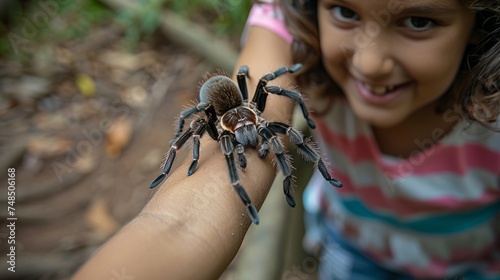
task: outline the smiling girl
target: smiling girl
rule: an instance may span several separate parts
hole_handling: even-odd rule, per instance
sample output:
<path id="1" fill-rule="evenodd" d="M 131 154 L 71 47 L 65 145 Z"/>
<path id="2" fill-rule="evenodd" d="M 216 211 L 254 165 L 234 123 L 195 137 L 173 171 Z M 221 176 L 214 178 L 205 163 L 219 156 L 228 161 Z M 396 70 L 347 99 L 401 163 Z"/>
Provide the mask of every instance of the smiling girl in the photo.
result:
<path id="1" fill-rule="evenodd" d="M 344 183 L 344 188 L 334 189 L 318 176 L 313 177 L 304 195 L 308 230 L 304 244 L 312 250 L 320 248 L 320 279 L 400 279 L 462 277 L 466 279 L 500 279 L 500 133 L 493 132 L 499 127 L 500 87 L 499 1 L 419 0 L 282 0 L 275 6 L 266 3 L 255 5 L 247 24 L 259 32 L 270 31 L 291 45 L 290 61 L 305 65 L 297 77 L 297 82 L 315 112 L 317 127 L 315 135 L 332 166 L 334 176 Z M 251 57 L 248 45 L 244 53 Z"/>

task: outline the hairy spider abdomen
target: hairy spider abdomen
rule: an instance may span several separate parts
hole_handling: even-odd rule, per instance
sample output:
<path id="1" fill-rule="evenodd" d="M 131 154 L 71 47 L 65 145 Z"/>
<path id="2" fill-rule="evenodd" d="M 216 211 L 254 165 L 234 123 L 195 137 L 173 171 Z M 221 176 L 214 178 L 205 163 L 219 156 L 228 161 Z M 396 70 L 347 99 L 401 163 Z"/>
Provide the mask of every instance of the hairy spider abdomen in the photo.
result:
<path id="1" fill-rule="evenodd" d="M 246 107 L 240 106 L 229 111 L 224 114 L 221 118 L 221 126 L 226 130 L 230 131 L 234 133 L 237 141 L 244 146 L 250 146 L 255 148 L 258 144 L 258 134 L 256 128 L 257 118 L 257 114 L 252 110 Z"/>
<path id="2" fill-rule="evenodd" d="M 218 116 L 222 116 L 226 112 L 230 110 L 243 104 L 243 97 L 238 87 L 229 77 L 218 75 L 210 78 L 203 84 L 199 91 L 200 97 L 200 101 L 209 103 L 213 106 L 215 111 Z"/>

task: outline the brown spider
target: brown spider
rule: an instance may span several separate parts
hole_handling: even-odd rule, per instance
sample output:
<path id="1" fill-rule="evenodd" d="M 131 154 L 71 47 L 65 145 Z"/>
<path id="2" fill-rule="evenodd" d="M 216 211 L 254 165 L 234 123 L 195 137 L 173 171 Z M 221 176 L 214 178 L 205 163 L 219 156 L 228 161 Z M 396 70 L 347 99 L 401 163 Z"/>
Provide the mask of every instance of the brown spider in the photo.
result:
<path id="1" fill-rule="evenodd" d="M 260 148 L 257 155 L 261 158 L 267 156 L 270 150 L 274 153 L 278 167 L 284 176 L 283 187 L 287 202 L 291 207 L 295 207 L 295 201 L 291 192 L 292 178 L 292 168 L 286 157 L 283 145 L 277 134 L 286 134 L 306 161 L 314 163 L 325 179 L 332 185 L 339 188 L 343 184 L 330 176 L 324 163 L 316 151 L 306 140 L 302 133 L 288 124 L 277 122 L 270 122 L 261 117 L 261 113 L 264 111 L 268 94 L 273 94 L 285 96 L 299 103 L 303 115 L 309 127 L 315 128 L 315 124 L 310 118 L 303 98 L 300 93 L 275 86 L 267 86 L 267 83 L 282 75 L 300 70 L 302 64 L 296 64 L 290 67 L 282 67 L 261 77 L 258 84 L 252 101 L 248 101 L 248 91 L 246 81 L 249 76 L 248 67 L 244 66 L 240 67 L 237 74 L 238 86 L 226 75 L 215 75 L 207 79 L 202 85 L 199 91 L 200 102 L 196 105 L 181 112 L 175 137 L 172 141 L 163 166 L 162 172 L 148 187 L 155 188 L 165 179 L 171 168 L 178 150 L 191 138 L 193 139 L 193 160 L 188 170 L 188 176 L 194 173 L 199 159 L 200 138 L 206 132 L 215 140 L 219 142 L 226 159 L 231 183 L 236 192 L 245 205 L 249 216 L 253 223 L 259 224 L 259 217 L 257 211 L 246 191 L 240 182 L 233 154 L 236 151 L 238 164 L 241 168 L 245 168 L 247 163 L 244 153 L 246 147 L 257 148 L 261 136 Z M 194 115 L 196 115 L 189 128 L 183 132 L 184 120 Z"/>

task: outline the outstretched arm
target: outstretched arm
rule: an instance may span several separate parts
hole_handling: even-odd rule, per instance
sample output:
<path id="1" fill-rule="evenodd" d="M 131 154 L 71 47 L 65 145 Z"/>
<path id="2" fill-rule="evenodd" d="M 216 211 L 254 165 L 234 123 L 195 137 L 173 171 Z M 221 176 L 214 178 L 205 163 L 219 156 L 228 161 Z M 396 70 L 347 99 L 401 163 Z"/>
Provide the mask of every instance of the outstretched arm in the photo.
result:
<path id="1" fill-rule="evenodd" d="M 113 237 L 75 274 L 74 279 L 112 279 L 118 275 L 126 279 L 174 279 L 217 279 L 236 255 L 251 222 L 241 201 L 229 183 L 227 166 L 218 144 L 207 136 L 202 138 L 200 160 L 197 171 L 190 176 L 185 176 L 191 162 L 189 158 L 166 180 L 140 214 Z M 269 31 L 258 27 L 252 27 L 249 32 L 246 46 L 242 51 L 237 65 L 248 65 L 250 69 L 249 98 L 251 99 L 258 79 L 264 74 L 284 65 L 291 65 L 288 43 Z M 271 156 L 264 159 L 258 158 L 256 150 L 248 149 L 246 153 L 248 164 L 245 170 L 240 172 L 240 180 L 257 208 L 261 206 L 268 192 L 276 173 L 271 163 Z M 293 102 L 284 97 L 269 95 L 264 117 L 273 121 L 290 122 L 293 110 Z M 288 85 L 286 80 L 281 80 L 282 85 Z"/>

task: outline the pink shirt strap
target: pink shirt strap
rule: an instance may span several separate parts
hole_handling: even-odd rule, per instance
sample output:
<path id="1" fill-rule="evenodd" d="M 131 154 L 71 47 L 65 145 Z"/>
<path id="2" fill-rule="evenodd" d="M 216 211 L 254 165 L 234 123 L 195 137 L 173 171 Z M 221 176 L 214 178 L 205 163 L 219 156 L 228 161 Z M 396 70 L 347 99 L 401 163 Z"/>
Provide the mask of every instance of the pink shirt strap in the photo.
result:
<path id="1" fill-rule="evenodd" d="M 259 26 L 269 30 L 276 34 L 283 39 L 288 43 L 292 43 L 292 36 L 288 31 L 285 25 L 283 18 L 282 12 L 280 8 L 270 3 L 259 3 L 253 5 L 248 17 L 245 30 L 246 29 L 251 26 Z"/>

